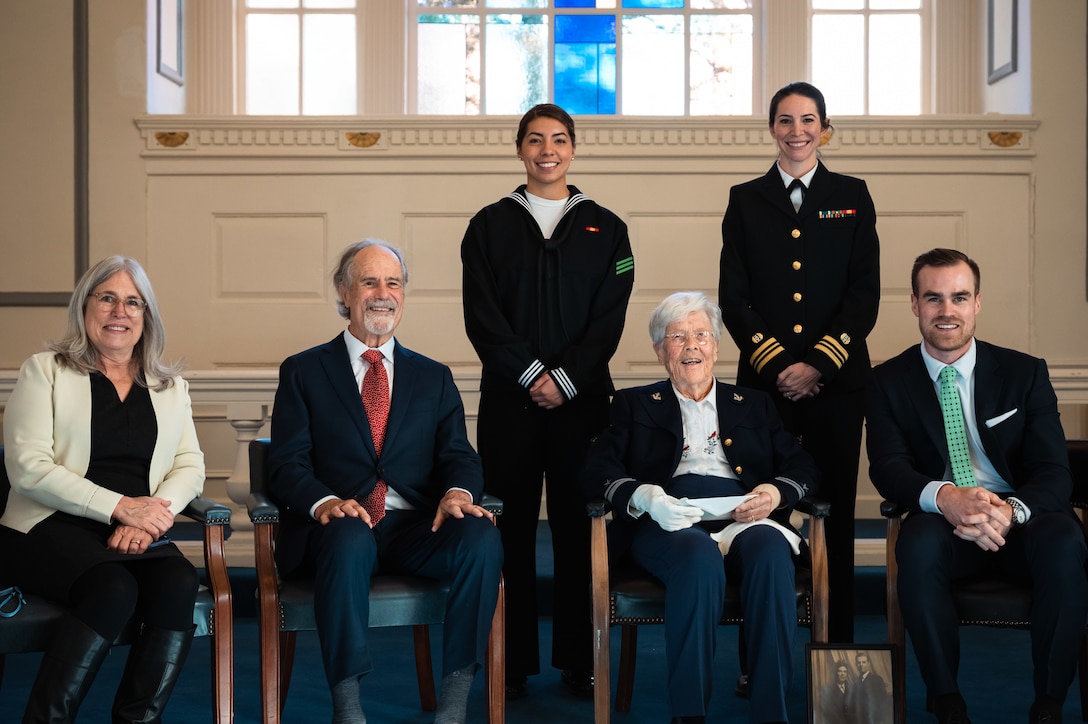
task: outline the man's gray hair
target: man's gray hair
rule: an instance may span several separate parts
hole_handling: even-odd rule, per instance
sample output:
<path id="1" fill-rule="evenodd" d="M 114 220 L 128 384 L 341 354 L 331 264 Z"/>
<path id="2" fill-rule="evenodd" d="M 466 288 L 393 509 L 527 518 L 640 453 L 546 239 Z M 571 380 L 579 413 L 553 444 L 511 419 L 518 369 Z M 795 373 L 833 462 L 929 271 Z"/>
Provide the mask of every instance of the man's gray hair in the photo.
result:
<path id="1" fill-rule="evenodd" d="M 337 296 L 337 308 L 341 318 L 350 319 L 349 310 L 344 303 L 341 288 L 349 287 L 354 281 L 353 276 L 353 262 L 357 253 L 366 248 L 376 246 L 383 248 L 389 251 L 396 257 L 400 264 L 402 272 L 402 281 L 406 288 L 408 281 L 408 272 L 404 256 L 398 248 L 386 241 L 378 239 L 367 238 L 353 243 L 346 247 L 342 253 L 337 267 L 334 271 L 332 278 L 333 285 Z"/>
<path id="2" fill-rule="evenodd" d="M 649 321 L 649 331 L 653 345 L 656 347 L 662 344 L 668 325 L 683 320 L 692 312 L 704 312 L 710 321 L 711 331 L 716 341 L 721 341 L 723 322 L 719 306 L 708 298 L 706 294 L 700 291 L 680 291 L 672 294 L 664 299 L 652 312 Z"/>

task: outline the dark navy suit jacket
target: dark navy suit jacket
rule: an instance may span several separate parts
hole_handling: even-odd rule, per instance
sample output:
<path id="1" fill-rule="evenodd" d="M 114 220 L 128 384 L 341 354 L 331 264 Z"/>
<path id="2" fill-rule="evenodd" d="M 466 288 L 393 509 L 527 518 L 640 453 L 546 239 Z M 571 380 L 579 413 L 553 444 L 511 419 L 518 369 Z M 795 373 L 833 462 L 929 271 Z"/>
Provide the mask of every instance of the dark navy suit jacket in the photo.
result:
<path id="1" fill-rule="evenodd" d="M 1044 360 L 976 340 L 977 352 L 974 379 L 975 415 L 983 448 L 1000 476 L 1015 489 L 1015 495 L 1033 512 L 1071 511 L 1072 478 L 1055 395 Z M 909 509 L 918 510 L 920 493 L 929 482 L 944 479 L 948 455 L 939 401 L 917 345 L 875 368 L 867 396 L 867 446 L 870 463 L 870 477 L 881 495 Z"/>
<path id="2" fill-rule="evenodd" d="M 442 496 L 451 488 L 464 488 L 478 501 L 483 491 L 482 469 L 479 457 L 468 441 L 462 401 L 448 367 L 396 344 L 393 357 L 394 369 L 391 403 L 381 458 L 377 457 L 368 423 L 342 334 L 331 341 L 288 358 L 281 366 L 272 420 L 269 493 L 283 507 L 276 553 L 283 573 L 290 573 L 303 561 L 308 534 L 319 527 L 308 511 L 319 500 L 328 496 L 363 500 L 380 478 L 416 508 L 432 517 Z"/>
<path id="3" fill-rule="evenodd" d="M 681 410 L 670 381 L 666 380 L 650 385 L 617 391 L 610 410 L 610 425 L 594 442 L 588 455 L 583 477 L 584 491 L 592 498 L 607 498 L 615 510 L 610 542 L 623 547 L 622 529 L 637 522 L 626 513 L 631 496 L 641 483 L 659 484 L 671 495 L 693 497 L 714 497 L 712 486 L 719 478 L 707 478 L 708 486 L 705 490 L 675 490 L 673 475 L 681 459 L 684 443 Z M 772 517 L 788 526 L 788 512 L 800 498 L 816 491 L 819 474 L 812 459 L 785 429 L 771 400 L 764 392 L 717 382 L 715 388 L 720 440 L 730 464 L 740 479 L 740 486 L 748 492 L 761 483 L 774 484 L 781 494 L 783 507 Z M 693 476 L 682 476 L 686 484 Z"/>

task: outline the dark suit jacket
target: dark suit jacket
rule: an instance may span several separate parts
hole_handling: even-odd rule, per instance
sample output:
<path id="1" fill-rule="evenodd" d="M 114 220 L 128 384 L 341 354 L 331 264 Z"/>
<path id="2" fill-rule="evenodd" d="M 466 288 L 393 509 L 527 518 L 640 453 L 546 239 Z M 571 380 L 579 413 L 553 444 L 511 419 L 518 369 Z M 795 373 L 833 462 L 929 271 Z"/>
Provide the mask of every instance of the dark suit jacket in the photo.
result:
<path id="1" fill-rule="evenodd" d="M 722 226 L 723 245 L 720 263 L 719 300 L 726 326 L 740 351 L 737 384 L 773 391 L 778 373 L 801 360 L 820 370 L 824 383 L 845 390 L 861 390 L 869 377 L 870 361 L 865 339 L 875 325 L 879 304 L 879 245 L 876 230 L 876 211 L 864 180 L 829 172 L 821 161 L 799 211 L 795 212 L 776 165 L 763 177 L 732 187 Z"/>
<path id="2" fill-rule="evenodd" d="M 625 540 L 621 530 L 637 521 L 626 513 L 631 496 L 641 483 L 660 484 L 668 493 L 673 482 L 673 474 L 680 462 L 684 444 L 681 411 L 670 381 L 666 380 L 650 385 L 617 391 L 610 410 L 610 425 L 594 442 L 588 454 L 583 473 L 583 488 L 590 498 L 607 498 L 614 508 L 614 540 L 622 551 Z M 811 458 L 785 429 L 770 398 L 761 392 L 718 382 L 715 389 L 721 444 L 743 487 L 749 491 L 762 482 L 773 484 L 781 493 L 783 507 L 773 516 L 788 527 L 788 511 L 802 497 L 815 491 L 819 474 Z"/>
<path id="3" fill-rule="evenodd" d="M 379 477 L 416 508 L 433 515 L 442 496 L 452 487 L 466 488 L 478 501 L 483 489 L 481 461 L 467 438 L 463 404 L 448 367 L 396 344 L 393 357 L 394 365 L 393 387 L 382 455 L 379 461 L 342 334 L 330 342 L 292 356 L 282 363 L 272 419 L 269 494 L 285 508 L 281 519 L 277 555 L 286 574 L 302 563 L 308 533 L 320 525 L 308 514 L 311 506 L 325 496 L 362 499 L 373 489 Z"/>
<path id="4" fill-rule="evenodd" d="M 1015 489 L 1015 495 L 1033 512 L 1071 511 L 1072 478 L 1055 395 L 1044 360 L 976 340 L 977 352 L 974 380 L 975 414 L 983 447 L 1000 476 Z M 918 509 L 921 492 L 929 482 L 944 479 L 948 455 L 939 400 L 927 372 L 918 344 L 875 368 L 867 397 L 867 447 L 872 481 L 882 496 L 910 509 Z"/>

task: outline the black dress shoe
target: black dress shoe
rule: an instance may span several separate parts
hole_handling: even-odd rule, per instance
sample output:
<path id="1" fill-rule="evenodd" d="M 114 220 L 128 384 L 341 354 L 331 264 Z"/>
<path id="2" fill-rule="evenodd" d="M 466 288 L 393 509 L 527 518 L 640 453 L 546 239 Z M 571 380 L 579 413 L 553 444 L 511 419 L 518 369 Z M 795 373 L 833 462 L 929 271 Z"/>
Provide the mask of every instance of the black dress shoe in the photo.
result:
<path id="1" fill-rule="evenodd" d="M 561 673 L 561 681 L 569 693 L 575 696 L 586 698 L 592 697 L 594 689 L 594 678 L 592 673 L 584 671 L 563 670 Z"/>
<path id="2" fill-rule="evenodd" d="M 1045 698 L 1039 698 L 1032 704 L 1029 715 L 1029 724 L 1061 724 L 1062 720 L 1062 707 L 1055 701 Z"/>
<path id="3" fill-rule="evenodd" d="M 505 697 L 507 701 L 521 699 L 527 697 L 527 677 L 523 676 L 519 677 L 507 677 L 505 685 Z"/>
<path id="4" fill-rule="evenodd" d="M 967 715 L 966 705 L 961 695 L 957 693 L 937 696 L 934 702 L 934 710 L 939 724 L 970 724 L 970 720 Z"/>
<path id="5" fill-rule="evenodd" d="M 749 698 L 749 679 L 748 675 L 741 674 L 738 678 L 734 691 L 735 695 L 740 698 L 747 699 Z"/>

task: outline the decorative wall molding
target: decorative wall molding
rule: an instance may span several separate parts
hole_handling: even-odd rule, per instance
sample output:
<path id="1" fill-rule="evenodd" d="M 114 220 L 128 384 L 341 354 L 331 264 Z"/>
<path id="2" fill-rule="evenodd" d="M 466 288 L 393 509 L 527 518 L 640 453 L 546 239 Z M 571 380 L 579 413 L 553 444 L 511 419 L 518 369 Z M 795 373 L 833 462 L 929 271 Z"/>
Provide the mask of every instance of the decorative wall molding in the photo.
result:
<path id="1" fill-rule="evenodd" d="M 469 157 L 509 159 L 513 150 L 517 120 L 513 117 L 323 117 L 155 116 L 138 117 L 135 123 L 144 141 L 144 159 L 233 157 L 249 159 L 320 158 L 368 159 Z M 1033 158 L 1031 139 L 1040 122 L 1029 116 L 972 116 L 835 117 L 836 131 L 824 150 L 836 158 L 863 157 L 974 157 Z M 750 117 L 578 117 L 579 158 L 618 159 L 665 157 L 711 159 L 757 157 L 762 161 L 773 156 L 773 144 L 763 118 Z M 162 140 L 176 141 L 180 134 L 189 134 L 184 142 L 171 147 Z M 1018 133 L 1015 143 L 1006 143 Z M 358 142 L 365 137 L 370 145 Z"/>

